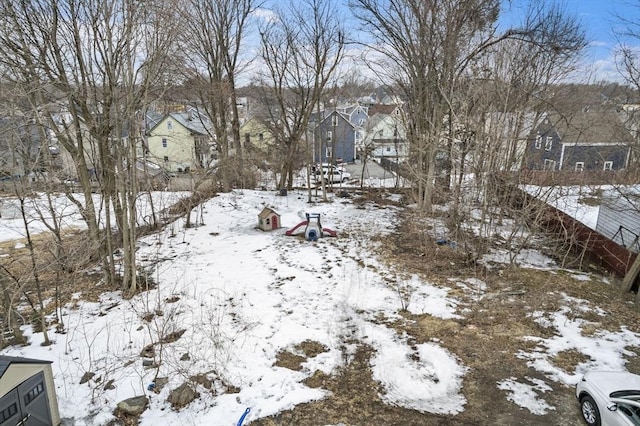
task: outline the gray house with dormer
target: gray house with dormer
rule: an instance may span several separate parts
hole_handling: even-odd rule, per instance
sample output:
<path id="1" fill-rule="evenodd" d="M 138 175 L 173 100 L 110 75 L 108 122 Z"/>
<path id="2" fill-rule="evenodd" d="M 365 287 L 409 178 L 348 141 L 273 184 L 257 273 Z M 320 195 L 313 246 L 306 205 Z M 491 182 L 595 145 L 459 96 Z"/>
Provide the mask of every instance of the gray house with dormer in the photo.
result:
<path id="1" fill-rule="evenodd" d="M 615 171 L 627 169 L 631 151 L 632 135 L 616 112 L 611 110 L 585 108 L 580 112 L 572 115 L 554 114 L 543 114 L 529 137 L 525 155 L 525 167 L 530 170 L 589 172 L 598 171 Z"/>

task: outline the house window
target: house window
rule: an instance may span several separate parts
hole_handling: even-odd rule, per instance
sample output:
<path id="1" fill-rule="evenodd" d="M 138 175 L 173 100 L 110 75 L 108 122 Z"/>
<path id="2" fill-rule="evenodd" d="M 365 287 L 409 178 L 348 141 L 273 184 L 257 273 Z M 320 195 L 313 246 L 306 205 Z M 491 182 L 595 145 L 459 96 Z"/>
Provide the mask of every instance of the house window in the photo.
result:
<path id="1" fill-rule="evenodd" d="M 327 158 L 332 158 L 333 154 L 332 151 L 332 147 L 326 147 L 325 154 Z"/>
<path id="2" fill-rule="evenodd" d="M 250 143 L 250 135 L 249 133 L 245 133 L 245 143 L 248 144 Z"/>
<path id="3" fill-rule="evenodd" d="M 605 161 L 603 170 L 612 170 L 613 168 L 613 161 Z"/>
<path id="4" fill-rule="evenodd" d="M 163 158 L 165 163 L 169 161 L 169 157 L 168 156 L 164 156 L 164 158 Z"/>
<path id="5" fill-rule="evenodd" d="M 332 126 L 334 126 L 334 127 L 338 125 L 338 119 L 337 115 L 333 115 L 332 118 Z"/>
<path id="6" fill-rule="evenodd" d="M 359 125 L 361 126 L 365 123 L 365 119 L 360 119 L 359 121 Z"/>
<path id="7" fill-rule="evenodd" d="M 400 110 L 399 109 L 395 109 L 395 115 L 400 115 Z"/>
<path id="8" fill-rule="evenodd" d="M 386 152 L 391 152 L 391 147 L 386 147 Z"/>
<path id="9" fill-rule="evenodd" d="M 584 162 L 576 162 L 575 165 L 575 170 L 576 172 L 580 172 L 584 171 Z"/>
<path id="10" fill-rule="evenodd" d="M 264 135 L 263 133 L 259 133 L 258 137 L 259 141 L 263 141 L 264 139 Z"/>
<path id="11" fill-rule="evenodd" d="M 551 136 L 546 136 L 545 141 L 545 149 L 546 151 L 550 151 L 552 147 L 553 139 Z"/>
<path id="12" fill-rule="evenodd" d="M 168 130 L 172 130 L 173 128 L 173 124 L 171 120 L 167 121 L 167 128 Z"/>
<path id="13" fill-rule="evenodd" d="M 542 137 L 541 135 L 537 135 L 535 141 L 535 149 L 541 149 L 542 143 Z"/>
<path id="14" fill-rule="evenodd" d="M 544 162 L 544 170 L 551 171 L 555 171 L 556 167 L 556 161 L 547 159 L 545 159 Z"/>
<path id="15" fill-rule="evenodd" d="M 327 131 L 326 134 L 326 140 L 329 142 L 331 142 L 332 138 L 332 131 Z"/>
<path id="16" fill-rule="evenodd" d="M 164 138 L 162 140 L 162 146 L 163 148 L 167 148 L 168 144 L 167 140 L 168 139 Z"/>

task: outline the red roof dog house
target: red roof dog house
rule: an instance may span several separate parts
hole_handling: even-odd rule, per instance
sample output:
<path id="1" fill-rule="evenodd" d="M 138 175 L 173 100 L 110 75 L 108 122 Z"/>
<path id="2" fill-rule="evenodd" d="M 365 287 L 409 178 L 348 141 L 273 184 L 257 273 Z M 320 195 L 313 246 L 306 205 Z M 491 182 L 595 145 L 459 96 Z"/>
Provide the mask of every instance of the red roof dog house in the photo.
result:
<path id="1" fill-rule="evenodd" d="M 259 220 L 259 228 L 264 231 L 268 231 L 275 230 L 279 228 L 281 223 L 280 215 L 270 208 L 265 206 L 258 216 Z"/>
<path id="2" fill-rule="evenodd" d="M 0 356 L 0 425 L 60 425 L 61 421 L 59 414 L 51 365 L 50 361 L 4 356 Z"/>

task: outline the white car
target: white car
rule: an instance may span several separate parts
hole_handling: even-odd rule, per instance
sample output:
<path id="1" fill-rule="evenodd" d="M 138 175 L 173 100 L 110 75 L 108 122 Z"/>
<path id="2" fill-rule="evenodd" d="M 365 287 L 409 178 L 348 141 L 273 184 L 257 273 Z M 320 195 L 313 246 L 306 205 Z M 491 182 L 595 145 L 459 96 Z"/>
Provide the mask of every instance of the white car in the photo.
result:
<path id="1" fill-rule="evenodd" d="M 321 182 L 320 170 L 322 170 L 322 174 L 324 178 L 327 183 L 333 183 L 346 182 L 351 178 L 351 174 L 349 173 L 341 167 L 331 166 L 326 166 L 323 164 L 321 168 L 318 166 L 315 170 L 315 177 L 317 182 Z"/>
<path id="2" fill-rule="evenodd" d="M 593 371 L 586 373 L 576 387 L 576 395 L 580 403 L 583 419 L 590 426 L 640 425 L 640 376 L 627 372 Z"/>

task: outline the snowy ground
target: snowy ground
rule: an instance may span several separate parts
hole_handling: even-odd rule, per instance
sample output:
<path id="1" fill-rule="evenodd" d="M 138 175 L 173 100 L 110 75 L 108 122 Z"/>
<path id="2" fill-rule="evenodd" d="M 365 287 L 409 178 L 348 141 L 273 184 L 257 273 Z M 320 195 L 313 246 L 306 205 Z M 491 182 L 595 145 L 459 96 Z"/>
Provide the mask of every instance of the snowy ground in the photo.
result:
<path id="1" fill-rule="evenodd" d="M 427 314 L 440 318 L 455 319 L 465 316 L 447 288 L 436 286 L 416 276 L 398 279 L 403 275 L 378 261 L 372 251 L 370 236 L 391 231 L 396 221 L 397 208 L 374 205 L 356 206 L 348 199 L 335 198 L 331 203 L 308 204 L 306 193 L 291 192 L 285 198 L 266 191 L 236 191 L 213 198 L 196 211 L 202 225 L 186 230 L 179 221 L 140 241 L 138 255 L 140 263 L 152 269 L 158 288 L 125 301 L 118 293 L 105 293 L 99 303 L 84 302 L 78 293 L 76 305 L 65 310 L 66 334 L 50 334 L 56 341 L 49 347 L 41 347 L 42 335 L 26 329 L 30 345 L 5 349 L 2 354 L 52 360 L 61 415 L 69 425 L 100 425 L 108 422 L 118 401 L 143 394 L 151 398 L 150 408 L 141 416 L 141 424 L 234 425 L 249 407 L 246 423 L 328 395 L 323 389 L 306 387 L 302 381 L 318 370 L 330 374 L 349 360 L 356 348 L 344 342 L 361 341 L 376 349 L 371 364 L 373 378 L 382 384 L 384 402 L 428 413 L 456 415 L 466 409 L 462 381 L 469 368 L 436 341 L 415 345 L 378 318 L 396 318 L 404 305 L 416 314 Z M 551 381 L 574 385 L 588 368 L 624 370 L 626 347 L 640 345 L 640 335 L 629 330 L 585 336 L 580 331 L 587 323 L 571 313 L 586 309 L 605 315 L 587 302 L 566 296 L 560 312 L 533 314 L 540 325 L 553 330 L 553 338 L 528 337 L 537 344 L 533 351 L 515 354 Z M 535 378 L 522 382 L 514 377 L 504 377 L 490 391 L 540 416 L 555 408 L 544 399 L 549 385 Z M 215 391 L 199 386 L 200 397 L 178 413 L 167 404 L 168 393 L 198 373 L 214 379 Z M 321 213 L 322 225 L 338 232 L 338 238 L 323 238 L 315 243 L 284 235 L 284 231 L 305 219 L 305 213 Z M 301 372 L 274 365 L 277 354 L 284 350 L 296 352 L 295 346 L 309 340 L 323 344 L 326 350 L 304 362 Z M 568 348 L 590 355 L 590 361 L 577 367 L 575 374 L 568 374 L 552 365 L 552 355 Z M 155 346 L 158 370 L 142 366 L 141 350 L 173 332 L 185 330 L 176 342 Z M 267 205 L 280 213 L 284 228 L 269 233 L 256 229 L 258 214 Z M 482 298 L 486 285 L 478 279 L 458 282 L 458 286 Z M 169 379 L 158 395 L 147 388 L 157 375 Z M 411 302 L 402 299 L 397 287 L 399 282 L 410 290 Z M 1 219 L 1 236 L 8 235 L 12 220 Z M 80 379 L 87 372 L 96 372 L 95 378 L 80 386 Z M 536 258 L 548 269 L 549 260 L 538 254 Z M 104 390 L 107 381 L 114 380 L 115 389 Z"/>
<path id="2" fill-rule="evenodd" d="M 62 229 L 70 229 L 74 228 L 85 229 L 86 225 L 81 216 L 77 206 L 64 196 L 54 196 L 48 199 L 45 193 L 34 197 L 25 198 L 24 207 L 30 233 L 34 235 L 48 230 L 44 223 L 52 224 L 54 219 Z M 27 237 L 19 199 L 15 197 L 5 197 L 0 199 L 0 241 L 7 241 Z M 150 193 L 141 193 L 137 200 L 137 222 L 139 226 L 152 223 L 150 196 L 157 213 L 172 205 L 178 200 L 189 193 L 183 192 L 152 192 Z M 100 195 L 94 194 L 93 199 L 98 212 L 98 217 L 103 227 L 105 215 L 100 206 Z M 84 196 L 80 194 L 73 195 L 84 206 Z M 55 217 L 51 211 L 55 212 Z"/>

